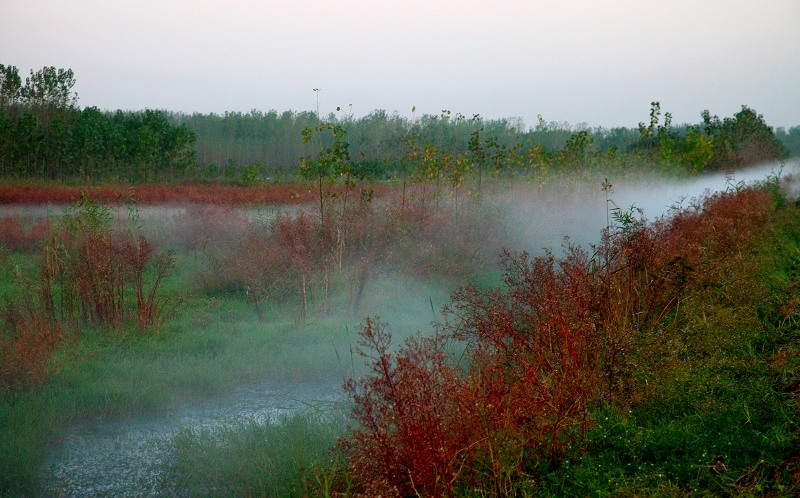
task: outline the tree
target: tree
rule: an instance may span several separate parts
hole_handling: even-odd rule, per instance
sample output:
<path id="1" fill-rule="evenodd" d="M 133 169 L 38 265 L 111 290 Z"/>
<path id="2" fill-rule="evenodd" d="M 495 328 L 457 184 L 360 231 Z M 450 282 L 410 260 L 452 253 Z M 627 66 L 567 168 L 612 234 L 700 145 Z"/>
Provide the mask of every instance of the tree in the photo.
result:
<path id="1" fill-rule="evenodd" d="M 800 126 L 794 126 L 787 130 L 784 128 L 777 128 L 775 132 L 777 138 L 787 149 L 790 155 L 795 156 L 800 155 Z"/>
<path id="2" fill-rule="evenodd" d="M 325 199 L 330 196 L 331 189 L 339 177 L 344 177 L 349 175 L 352 164 L 349 149 L 349 143 L 343 138 L 346 132 L 341 125 L 328 122 L 322 122 L 314 127 L 307 127 L 302 131 L 303 143 L 316 145 L 317 153 L 301 157 L 300 172 L 303 177 L 313 183 L 316 190 L 319 212 L 320 224 L 324 226 L 325 218 Z"/>
<path id="3" fill-rule="evenodd" d="M 0 109 L 10 119 L 16 118 L 16 111 L 19 105 L 22 85 L 20 76 L 16 67 L 11 65 L 7 66 L 0 64 Z"/>
<path id="4" fill-rule="evenodd" d="M 746 106 L 742 106 L 742 110 L 732 117 L 721 120 L 716 116 L 711 116 L 707 109 L 702 113 L 705 134 L 713 138 L 714 148 L 714 154 L 708 166 L 715 169 L 730 169 L 778 159 L 782 159 L 788 156 L 788 150 L 776 137 L 773 129 L 766 124 L 762 115 Z"/>
<path id="5" fill-rule="evenodd" d="M 31 69 L 30 76 L 26 78 L 25 84 L 21 89 L 22 101 L 40 121 L 47 125 L 56 111 L 77 107 L 77 93 L 71 91 L 75 84 L 74 72 L 70 69 L 56 69 L 52 65 L 35 72 Z"/>
<path id="6" fill-rule="evenodd" d="M 691 172 L 697 172 L 706 168 L 714 153 L 714 143 L 713 139 L 697 129 L 695 126 L 687 126 L 685 137 L 680 147 L 680 151 L 685 167 Z"/>
<path id="7" fill-rule="evenodd" d="M 469 137 L 468 144 L 468 149 L 470 153 L 472 162 L 478 174 L 477 193 L 478 197 L 480 197 L 482 190 L 482 180 L 484 168 L 486 152 L 481 140 L 481 134 L 484 130 L 480 116 L 476 114 L 473 116 L 472 121 L 476 124 L 476 128 L 472 132 Z"/>

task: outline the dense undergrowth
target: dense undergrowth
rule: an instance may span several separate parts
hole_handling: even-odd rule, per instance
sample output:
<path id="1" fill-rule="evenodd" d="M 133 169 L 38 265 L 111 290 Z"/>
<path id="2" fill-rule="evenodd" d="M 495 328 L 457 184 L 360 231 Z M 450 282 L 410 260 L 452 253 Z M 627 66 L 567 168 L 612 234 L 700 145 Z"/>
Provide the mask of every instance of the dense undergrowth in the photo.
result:
<path id="1" fill-rule="evenodd" d="M 798 492 L 797 429 L 797 345 L 795 315 L 799 228 L 796 207 L 784 205 L 766 190 L 749 188 L 712 196 L 695 205 L 649 225 L 617 211 L 617 221 L 591 253 L 573 246 L 562 259 L 506 252 L 502 262 L 505 285 L 491 291 L 468 286 L 455 294 L 436 337 L 411 339 L 396 353 L 389 350 L 390 336 L 382 323 L 368 319 L 359 345 L 372 366 L 370 375 L 346 385 L 353 398 L 356 425 L 340 441 L 357 494 L 410 496 L 611 495 L 769 494 L 791 496 Z"/>
<path id="2" fill-rule="evenodd" d="M 0 294 L 5 298 L 0 400 L 0 494 L 35 495 L 44 454 L 76 419 L 165 410 L 246 382 L 343 379 L 353 408 L 347 425 L 343 411 L 311 411 L 278 421 L 246 423 L 217 432 L 184 430 L 168 442 L 175 458 L 160 483 L 165 493 L 240 495 L 560 496 L 585 495 L 794 495 L 800 490 L 800 455 L 797 451 L 800 299 L 800 216 L 774 180 L 756 188 L 738 188 L 704 198 L 651 223 L 635 216 L 635 211 L 610 210 L 607 230 L 594 247 L 567 244 L 562 255 L 504 251 L 495 277 L 496 256 L 511 231 L 498 207 L 476 198 L 439 197 L 414 189 L 381 197 L 333 195 L 327 199 L 324 213 L 301 209 L 251 214 L 233 207 L 191 206 L 154 226 L 123 205 L 116 213 L 90 202 L 49 223 L 4 217 Z M 392 344 L 390 332 L 405 337 L 434 319 L 436 332 Z M 359 317 L 378 315 L 365 322 L 359 335 Z"/>

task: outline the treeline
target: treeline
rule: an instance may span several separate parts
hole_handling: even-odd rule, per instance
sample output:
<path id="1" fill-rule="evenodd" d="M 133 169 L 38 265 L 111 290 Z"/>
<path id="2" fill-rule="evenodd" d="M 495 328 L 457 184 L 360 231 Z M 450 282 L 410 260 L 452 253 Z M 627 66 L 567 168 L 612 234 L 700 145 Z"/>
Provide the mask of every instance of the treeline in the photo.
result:
<path id="1" fill-rule="evenodd" d="M 53 180 L 108 181 L 120 180 L 136 182 L 163 180 L 182 180 L 195 169 L 195 135 L 188 127 L 173 124 L 167 112 L 154 110 L 135 112 L 104 112 L 95 107 L 77 108 L 77 93 L 72 91 L 75 81 L 73 71 L 47 67 L 31 72 L 23 84 L 17 67 L 0 65 L 0 176 L 15 178 L 35 178 Z"/>
<path id="2" fill-rule="evenodd" d="M 539 115 L 535 126 L 526 128 L 521 119 L 484 120 L 479 116 L 468 117 L 446 110 L 439 114 L 408 118 L 379 109 L 359 119 L 339 112 L 320 117 L 312 112 L 261 112 L 213 114 L 172 114 L 173 122 L 189 126 L 197 134 L 197 157 L 199 172 L 208 177 L 239 178 L 244 166 L 251 165 L 263 176 L 297 173 L 298 159 L 306 154 L 306 148 L 299 138 L 303 130 L 324 123 L 346 130 L 352 158 L 372 174 L 397 177 L 404 170 L 403 161 L 417 147 L 456 157 L 469 156 L 470 148 L 483 147 L 508 167 L 556 167 L 601 157 L 605 158 L 623 156 L 654 161 L 663 166 L 697 171 L 747 166 L 759 162 L 785 158 L 790 154 L 800 154 L 800 127 L 773 130 L 756 111 L 746 106 L 733 116 L 722 119 L 705 111 L 701 114 L 702 122 L 694 125 L 674 125 L 668 112 L 662 116 L 659 102 L 653 102 L 649 123 L 640 123 L 637 128 L 593 128 L 546 121 Z"/>
<path id="3" fill-rule="evenodd" d="M 699 124 L 675 126 L 669 113 L 662 114 L 659 102 L 652 102 L 649 121 L 634 128 L 593 128 L 546 121 L 539 115 L 535 126 L 527 128 L 520 118 L 489 120 L 444 110 L 440 114 L 405 117 L 379 109 L 359 119 L 341 110 L 323 117 L 313 112 L 278 111 L 216 114 L 187 114 L 153 110 L 138 112 L 106 112 L 93 107 L 78 109 L 73 71 L 46 67 L 30 73 L 23 83 L 16 66 L 0 66 L 0 176 L 85 181 L 219 181 L 252 185 L 267 178 L 296 178 L 301 161 L 315 144 L 303 140 L 303 131 L 333 126 L 345 132 L 350 161 L 359 174 L 374 178 L 404 178 L 426 161 L 427 174 L 474 175 L 479 183 L 484 175 L 513 170 L 545 170 L 591 166 L 597 163 L 653 164 L 662 168 L 698 171 L 740 167 L 800 153 L 800 127 L 773 130 L 756 111 L 745 106 L 733 116 L 721 119 L 704 110 Z"/>

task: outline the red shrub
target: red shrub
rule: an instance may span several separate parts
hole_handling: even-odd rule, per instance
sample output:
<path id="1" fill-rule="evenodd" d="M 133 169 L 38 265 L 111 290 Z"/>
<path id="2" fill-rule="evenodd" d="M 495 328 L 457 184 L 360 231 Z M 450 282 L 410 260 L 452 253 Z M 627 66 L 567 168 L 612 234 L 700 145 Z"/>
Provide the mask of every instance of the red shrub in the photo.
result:
<path id="1" fill-rule="evenodd" d="M 6 311 L 6 319 L 8 331 L 0 335 L 0 387 L 18 386 L 29 387 L 44 382 L 50 371 L 50 358 L 63 337 L 60 325 L 49 320 L 49 318 L 33 310 L 13 306 L 9 306 Z"/>
<path id="2" fill-rule="evenodd" d="M 294 288 L 299 290 L 302 300 L 300 320 L 305 321 L 314 300 L 315 288 L 319 289 L 324 313 L 330 312 L 330 273 L 332 268 L 335 237 L 329 217 L 324 225 L 319 224 L 316 217 L 306 211 L 300 211 L 294 216 L 278 214 L 274 226 L 274 239 L 279 251 L 286 255 L 296 280 Z"/>
<path id="3" fill-rule="evenodd" d="M 601 401 L 626 402 L 626 373 L 637 335 L 655 327 L 698 287 L 720 282 L 728 266 L 737 264 L 738 254 L 758 235 L 773 206 L 770 195 L 754 189 L 716 195 L 653 224 L 629 219 L 607 232 L 593 255 L 573 246 L 560 261 L 549 255 L 532 259 L 526 254 L 504 252 L 501 262 L 506 287 L 487 291 L 468 286 L 456 292 L 445 310 L 446 322 L 440 326 L 440 339 L 414 339 L 393 355 L 389 351 L 389 337 L 383 325 L 367 319 L 360 345 L 372 368 L 368 377 L 344 385 L 354 400 L 354 417 L 358 424 L 340 444 L 350 457 L 350 471 L 366 495 L 449 495 L 466 489 L 475 494 L 509 495 L 516 492 L 515 483 L 535 469 L 538 459 L 557 460 L 582 448 L 591 408 Z M 457 362 L 442 351 L 439 341 L 442 337 L 467 346 Z M 429 218 L 418 221 L 424 235 Z M 413 209 L 403 215 L 415 216 Z"/>
<path id="4" fill-rule="evenodd" d="M 368 318 L 361 335 L 359 353 L 369 359 L 372 376 L 358 381 L 350 380 L 343 387 L 355 400 L 354 417 L 361 424 L 339 443 L 349 457 L 350 473 L 367 496 L 427 496 L 450 495 L 461 468 L 471 453 L 469 424 L 470 409 L 458 406 L 460 384 L 441 349 L 429 338 L 411 338 L 394 359 L 389 351 L 391 338 L 383 323 Z"/>
<path id="5" fill-rule="evenodd" d="M 0 217 L 0 246 L 12 251 L 30 251 L 36 249 L 41 243 L 49 229 L 50 223 L 48 219 L 40 219 L 31 221 L 29 226 L 26 227 L 25 220 L 17 216 Z"/>
<path id="6" fill-rule="evenodd" d="M 284 294 L 296 284 L 292 274 L 289 270 L 291 263 L 291 258 L 270 240 L 270 231 L 263 227 L 251 225 L 245 234 L 239 247 L 225 254 L 221 267 L 225 269 L 223 278 L 239 288 L 253 304 L 259 318 L 262 322 L 265 318 L 261 303 L 271 298 L 280 297 L 275 294 Z"/>
<path id="7" fill-rule="evenodd" d="M 482 431 L 490 443 L 496 434 L 511 435 L 519 441 L 527 441 L 525 451 L 528 458 L 548 457 L 558 459 L 580 445 L 583 433 L 589 424 L 588 405 L 597 398 L 599 353 L 591 292 L 591 265 L 586 253 L 574 248 L 558 265 L 552 255 L 531 260 L 526 254 L 504 254 L 502 261 L 507 289 L 485 292 L 470 286 L 458 291 L 444 313 L 450 323 L 444 327 L 454 338 L 466 342 L 471 363 L 468 377 L 474 396 L 484 407 L 491 406 L 491 410 L 484 411 Z"/>
<path id="8" fill-rule="evenodd" d="M 180 204 L 191 203 L 235 205 L 264 204 L 302 204 L 314 201 L 315 197 L 303 184 L 274 184 L 252 187 L 212 184 L 141 184 L 130 187 L 109 185 L 88 187 L 87 188 L 62 186 L 0 185 L 0 204 L 22 203 L 29 204 L 38 204 L 55 203 L 67 204 L 79 201 L 83 191 L 98 202 L 113 203 L 118 201 L 121 192 L 125 191 L 134 193 L 139 202 L 147 204 L 174 203 Z M 385 195 L 389 189 L 384 185 L 376 185 L 371 188 L 379 195 Z M 334 192 L 335 194 L 346 187 L 339 187 Z"/>

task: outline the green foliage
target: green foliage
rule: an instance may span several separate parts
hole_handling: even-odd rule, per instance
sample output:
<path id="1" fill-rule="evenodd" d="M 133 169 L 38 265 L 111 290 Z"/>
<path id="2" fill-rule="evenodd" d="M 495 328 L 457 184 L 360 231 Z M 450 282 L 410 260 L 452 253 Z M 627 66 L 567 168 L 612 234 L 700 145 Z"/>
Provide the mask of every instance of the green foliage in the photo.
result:
<path id="1" fill-rule="evenodd" d="M 711 154 L 711 139 L 698 131 L 695 126 L 687 126 L 683 137 L 672 125 L 672 115 L 668 112 L 664 114 L 664 122 L 660 124 L 661 108 L 659 102 L 652 102 L 651 107 L 649 124 L 639 123 L 639 139 L 637 147 L 648 152 L 664 164 L 671 167 L 682 167 L 691 172 L 697 172 L 705 169 Z"/>
<path id="2" fill-rule="evenodd" d="M 0 176 L 90 181 L 117 179 L 136 182 L 188 180 L 207 180 L 240 181 L 251 186 L 252 176 L 242 177 L 242 165 L 265 163 L 274 168 L 273 174 L 296 174 L 297 157 L 305 158 L 309 168 L 327 177 L 324 155 L 345 157 L 332 139 L 334 127 L 347 131 L 351 171 L 372 178 L 403 177 L 406 182 L 416 174 L 416 181 L 435 184 L 435 197 L 443 194 L 442 184 L 457 186 L 474 179 L 479 194 L 487 176 L 496 176 L 501 170 L 513 173 L 591 165 L 594 159 L 646 156 L 667 169 L 683 169 L 693 172 L 783 158 L 788 153 L 782 142 L 795 151 L 794 131 L 779 130 L 780 141 L 759 115 L 748 108 L 722 121 L 705 113 L 701 124 L 675 127 L 669 112 L 662 115 L 659 102 L 652 102 L 649 123 L 639 123 L 638 129 L 573 127 L 566 123 L 547 122 L 542 117 L 528 130 L 520 119 L 483 120 L 476 114 L 471 120 L 445 109 L 438 115 L 413 116 L 411 120 L 379 110 L 359 119 L 332 114 L 322 119 L 314 112 L 261 112 L 188 115 L 151 110 L 139 112 L 102 112 L 93 107 L 78 110 L 73 71 L 48 67 L 32 73 L 23 83 L 16 66 L 0 66 Z M 409 166 L 420 161 L 425 147 L 437 157 L 438 164 Z M 296 143 L 294 137 L 304 132 L 316 135 L 312 142 Z M 211 164 L 224 166 L 212 172 Z"/>
<path id="3" fill-rule="evenodd" d="M 336 462 L 332 448 L 343 428 L 334 407 L 332 412 L 324 414 L 307 411 L 265 422 L 245 421 L 216 431 L 187 429 L 174 436 L 169 444 L 175 456 L 159 486 L 169 495 L 282 496 L 308 496 L 313 489 L 315 496 L 324 491 L 324 479 L 334 477 L 325 475 Z"/>
<path id="4" fill-rule="evenodd" d="M 94 107 L 77 109 L 77 96 L 72 91 L 75 81 L 73 71 L 46 67 L 30 75 L 22 87 L 15 66 L 0 67 L 0 175 L 21 178 L 34 177 L 48 179 L 98 181 L 120 178 L 130 181 L 145 182 L 189 177 L 195 164 L 194 134 L 187 126 L 173 126 L 166 112 L 151 110 L 136 113 L 102 112 Z"/>
<path id="5" fill-rule="evenodd" d="M 491 136 L 482 141 L 482 135 L 484 132 L 483 122 L 479 115 L 475 115 L 472 119 L 473 124 L 477 126 L 472 132 L 468 141 L 468 147 L 469 155 L 468 160 L 471 167 L 469 171 L 473 173 L 477 172 L 477 195 L 480 196 L 482 192 L 483 177 L 485 172 L 493 176 L 497 176 L 507 164 L 510 158 L 508 147 L 500 142 L 497 136 Z"/>
<path id="6" fill-rule="evenodd" d="M 0 110 L 6 115 L 12 116 L 18 105 L 21 97 L 22 82 L 17 68 L 11 65 L 7 66 L 0 64 Z"/>
<path id="7" fill-rule="evenodd" d="M 800 126 L 794 126 L 787 130 L 784 128 L 777 128 L 775 131 L 776 138 L 781 142 L 788 151 L 791 156 L 796 156 L 800 155 Z"/>
<path id="8" fill-rule="evenodd" d="M 251 187 L 257 185 L 259 178 L 259 173 L 257 165 L 248 165 L 242 167 L 241 176 L 243 186 Z"/>
<path id="9" fill-rule="evenodd" d="M 71 69 L 60 69 L 50 66 L 35 72 L 31 69 L 30 76 L 26 78 L 25 84 L 20 90 L 20 96 L 22 103 L 32 111 L 39 121 L 47 123 L 52 117 L 52 113 L 67 109 L 75 108 L 77 104 L 77 95 L 71 91 L 75 84 L 74 74 Z"/>
<path id="10" fill-rule="evenodd" d="M 593 143 L 588 131 L 586 130 L 579 130 L 572 134 L 566 144 L 566 145 L 561 154 L 563 158 L 569 161 L 579 161 L 583 159 L 586 153 L 586 150 L 591 147 Z"/>
<path id="11" fill-rule="evenodd" d="M 639 139 L 636 147 L 649 153 L 665 165 L 679 167 L 693 173 L 709 169 L 716 170 L 728 170 L 751 165 L 761 162 L 783 159 L 788 156 L 788 150 L 778 139 L 772 129 L 766 125 L 762 116 L 746 106 L 732 117 L 722 120 L 706 111 L 702 113 L 703 123 L 699 126 L 686 126 L 682 131 L 672 126 L 670 113 L 665 113 L 664 122 L 660 123 L 661 110 L 659 102 L 652 102 L 651 107 L 649 124 L 639 123 Z"/>
<path id="12" fill-rule="evenodd" d="M 699 131 L 696 126 L 687 126 L 685 137 L 680 146 L 680 153 L 685 167 L 689 172 L 694 173 L 704 170 L 714 156 L 714 142 L 712 138 Z"/>
<path id="13" fill-rule="evenodd" d="M 787 158 L 788 150 L 776 137 L 772 128 L 767 125 L 762 115 L 743 105 L 741 110 L 732 117 L 721 120 L 716 116 L 712 117 L 707 110 L 702 113 L 704 133 L 713 139 L 714 153 L 709 163 L 709 169 L 723 169 L 750 165 L 762 162 Z"/>
<path id="14" fill-rule="evenodd" d="M 302 143 L 312 146 L 312 152 L 301 157 L 300 166 L 300 175 L 312 184 L 316 192 L 319 211 L 320 223 L 324 225 L 325 215 L 325 199 L 331 196 L 331 189 L 339 179 L 343 179 L 346 187 L 351 187 L 352 163 L 349 150 L 350 144 L 345 139 L 346 131 L 341 125 L 323 122 L 314 127 L 309 127 L 302 130 Z"/>

